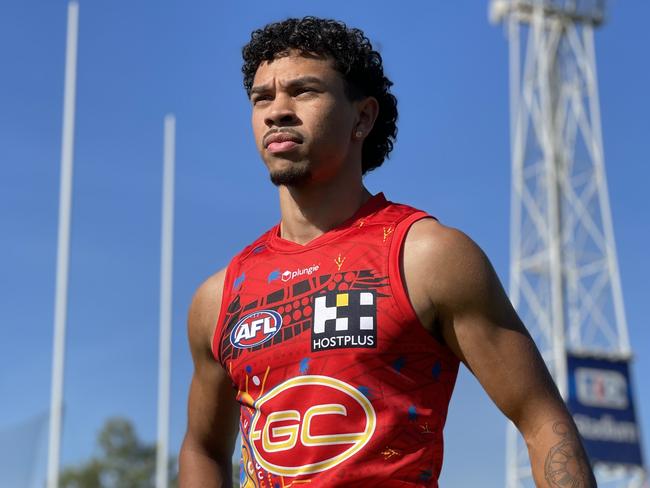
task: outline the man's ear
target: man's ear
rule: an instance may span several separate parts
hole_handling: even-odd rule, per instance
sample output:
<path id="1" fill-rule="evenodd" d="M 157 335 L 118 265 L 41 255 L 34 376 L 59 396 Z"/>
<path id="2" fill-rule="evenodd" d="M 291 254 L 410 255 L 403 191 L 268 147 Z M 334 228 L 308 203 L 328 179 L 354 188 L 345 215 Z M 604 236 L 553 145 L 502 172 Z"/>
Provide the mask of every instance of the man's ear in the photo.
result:
<path id="1" fill-rule="evenodd" d="M 377 118 L 379 110 L 379 104 L 375 97 L 366 97 L 354 103 L 357 110 L 357 122 L 353 129 L 353 138 L 358 139 L 365 139 L 372 129 Z"/>

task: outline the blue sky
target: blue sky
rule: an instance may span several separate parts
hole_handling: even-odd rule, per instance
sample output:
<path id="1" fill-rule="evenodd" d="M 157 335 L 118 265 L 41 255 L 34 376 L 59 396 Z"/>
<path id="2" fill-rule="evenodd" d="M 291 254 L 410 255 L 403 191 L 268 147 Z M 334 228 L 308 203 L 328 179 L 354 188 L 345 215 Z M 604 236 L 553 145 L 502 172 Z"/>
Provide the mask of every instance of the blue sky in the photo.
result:
<path id="1" fill-rule="evenodd" d="M 371 191 L 423 208 L 473 237 L 486 250 L 502 280 L 507 283 L 510 191 L 507 44 L 502 29 L 487 23 L 487 2 L 423 2 L 382 3 L 366 1 L 238 2 L 160 0 L 82 2 L 80 12 L 77 114 L 65 398 L 66 404 L 62 456 L 64 465 L 81 460 L 93 454 L 95 434 L 108 415 L 132 417 L 142 438 L 155 440 L 156 418 L 159 251 L 163 116 L 170 111 L 177 116 L 177 171 L 173 318 L 172 445 L 176 452 L 184 433 L 186 396 L 192 368 L 185 337 L 185 315 L 194 289 L 206 276 L 227 264 L 230 256 L 276 222 L 279 216 L 276 191 L 269 181 L 252 144 L 249 106 L 241 86 L 240 51 L 251 30 L 273 20 L 309 14 L 336 17 L 364 30 L 381 52 L 400 105 L 399 137 L 392 159 L 365 181 Z M 49 404 L 66 12 L 65 1 L 23 0 L 0 3 L 0 366 L 0 431 L 43 413 Z M 645 2 L 611 2 L 607 24 L 596 33 L 596 41 L 606 163 L 626 309 L 635 358 L 636 393 L 647 447 L 650 443 L 650 334 L 647 323 L 650 223 L 649 177 L 650 67 L 647 62 L 649 4 Z M 505 421 L 466 369 L 461 371 L 447 426 L 442 486 L 503 486 Z"/>

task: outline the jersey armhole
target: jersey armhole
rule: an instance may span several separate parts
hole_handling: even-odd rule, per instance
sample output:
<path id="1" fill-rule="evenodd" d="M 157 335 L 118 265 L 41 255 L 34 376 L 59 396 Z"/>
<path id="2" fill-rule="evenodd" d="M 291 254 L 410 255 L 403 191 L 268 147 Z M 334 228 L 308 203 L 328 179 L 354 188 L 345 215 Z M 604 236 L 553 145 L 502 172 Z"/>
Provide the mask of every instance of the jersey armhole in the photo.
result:
<path id="1" fill-rule="evenodd" d="M 426 335 L 440 352 L 440 353 L 457 361 L 456 357 L 451 350 L 437 339 L 427 332 L 416 312 L 409 297 L 401 271 L 402 253 L 406 235 L 413 224 L 420 220 L 427 219 L 437 220 L 436 218 L 422 211 L 417 211 L 396 224 L 393 238 L 390 245 L 388 267 L 390 287 L 399 309 L 407 320 L 411 321 L 418 326 L 422 333 Z"/>
<path id="2" fill-rule="evenodd" d="M 423 327 L 420 320 L 415 311 L 408 295 L 401 270 L 401 255 L 406 234 L 412 225 L 418 221 L 427 218 L 434 218 L 424 212 L 418 211 L 408 216 L 396 224 L 396 228 L 390 245 L 388 266 L 390 287 L 400 310 L 406 317 Z"/>
<path id="3" fill-rule="evenodd" d="M 222 366 L 227 372 L 227 367 L 221 360 L 220 346 L 225 326 L 224 322 L 227 310 L 230 303 L 231 290 L 233 285 L 235 270 L 234 260 L 228 265 L 224 281 L 222 291 L 221 301 L 218 318 L 214 330 L 211 342 L 211 349 L 213 356 Z"/>

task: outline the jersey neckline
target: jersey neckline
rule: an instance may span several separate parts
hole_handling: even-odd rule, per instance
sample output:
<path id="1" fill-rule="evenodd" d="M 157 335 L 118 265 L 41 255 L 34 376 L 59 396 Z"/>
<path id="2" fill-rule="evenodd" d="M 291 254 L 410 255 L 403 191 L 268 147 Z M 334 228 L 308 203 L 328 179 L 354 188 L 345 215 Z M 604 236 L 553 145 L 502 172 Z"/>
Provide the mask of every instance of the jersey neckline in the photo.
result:
<path id="1" fill-rule="evenodd" d="M 370 197 L 352 216 L 337 226 L 333 228 L 303 245 L 280 237 L 280 222 L 269 231 L 269 236 L 267 240 L 267 247 L 275 251 L 286 252 L 303 252 L 309 249 L 315 248 L 330 242 L 351 230 L 354 229 L 354 223 L 371 215 L 389 204 L 382 192 Z"/>

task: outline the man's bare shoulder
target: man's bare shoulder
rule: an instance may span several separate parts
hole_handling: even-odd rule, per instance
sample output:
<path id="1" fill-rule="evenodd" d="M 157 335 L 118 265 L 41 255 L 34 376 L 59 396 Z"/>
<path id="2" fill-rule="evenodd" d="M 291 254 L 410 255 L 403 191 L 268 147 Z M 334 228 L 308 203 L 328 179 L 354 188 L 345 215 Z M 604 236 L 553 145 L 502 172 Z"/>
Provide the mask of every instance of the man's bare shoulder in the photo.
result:
<path id="1" fill-rule="evenodd" d="M 219 308 L 227 268 L 223 268 L 210 276 L 198 287 L 193 297 L 190 310 L 197 309 L 204 311 L 214 308 Z"/>
<path id="2" fill-rule="evenodd" d="M 443 224 L 433 218 L 424 218 L 412 224 L 407 234 L 406 242 L 417 243 L 421 251 L 427 251 L 433 253 L 448 253 L 457 249 L 458 246 L 475 245 L 471 239 L 463 232 L 455 228 Z"/>
<path id="3" fill-rule="evenodd" d="M 217 322 L 221 305 L 224 282 L 227 268 L 223 268 L 206 279 L 197 289 L 193 297 L 189 311 L 188 322 L 188 335 L 192 349 L 202 349 L 210 347 L 212 338 Z"/>
<path id="4" fill-rule="evenodd" d="M 405 271 L 410 269 L 420 284 L 428 289 L 434 302 L 466 299 L 473 294 L 482 292 L 484 287 L 492 282 L 494 273 L 487 257 L 476 243 L 462 231 L 442 224 L 434 219 L 423 219 L 414 223 L 408 231 L 404 245 L 404 265 Z"/>

